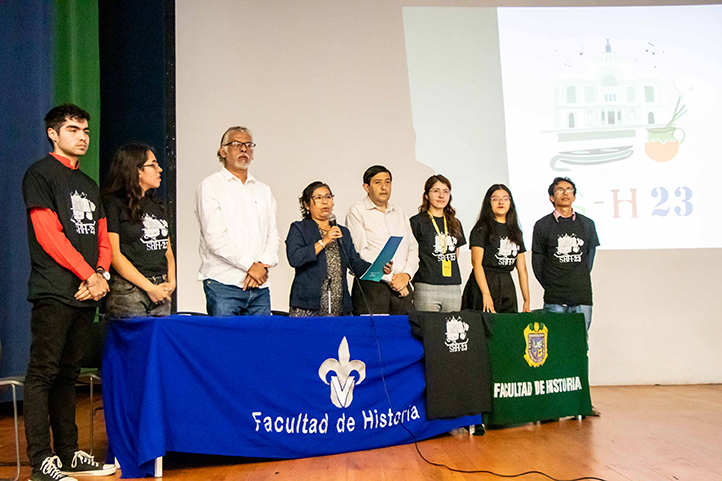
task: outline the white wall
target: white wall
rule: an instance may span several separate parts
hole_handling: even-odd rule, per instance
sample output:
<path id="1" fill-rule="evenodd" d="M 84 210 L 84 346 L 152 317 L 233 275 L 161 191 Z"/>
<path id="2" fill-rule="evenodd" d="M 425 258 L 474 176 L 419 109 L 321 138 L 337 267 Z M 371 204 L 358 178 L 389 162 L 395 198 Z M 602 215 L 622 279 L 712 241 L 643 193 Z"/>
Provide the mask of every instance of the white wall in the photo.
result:
<path id="1" fill-rule="evenodd" d="M 433 2 L 304 0 L 283 2 L 218 0 L 213 2 L 176 1 L 178 195 L 178 310 L 206 311 L 202 287 L 197 280 L 198 256 L 198 230 L 193 213 L 193 197 L 200 180 L 222 168 L 215 156 L 221 134 L 231 125 L 244 125 L 252 129 L 257 148 L 251 173 L 272 188 L 278 202 L 279 233 L 284 240 L 290 223 L 299 218 L 297 198 L 303 188 L 314 179 L 329 182 L 336 195 L 336 215 L 342 220 L 349 205 L 364 196 L 360 179 L 365 168 L 377 162 L 388 166 L 394 175 L 392 201 L 412 215 L 419 204 L 423 182 L 434 171 L 416 161 L 416 136 L 413 128 L 402 14 L 402 6 L 442 4 Z M 592 384 L 629 384 L 722 382 L 722 348 L 722 317 L 714 300 L 722 288 L 722 249 L 659 251 L 598 251 L 593 277 L 595 302 L 590 341 Z M 286 310 L 293 272 L 285 258 L 285 245 L 280 245 L 280 265 L 271 271 L 273 308 Z M 479 202 L 488 185 L 499 180 L 498 173 L 475 180 Z M 532 280 L 532 308 L 542 307 L 541 288 Z M 465 280 L 469 270 L 469 254 L 466 250 L 460 259 Z M 460 212 L 468 231 L 477 212 Z M 468 2 L 464 6 L 495 6 L 489 1 Z M 469 196 L 469 180 L 461 178 L 457 182 Z M 550 179 L 540 179 L 540 191 L 544 190 Z M 492 129 L 478 134 L 492 136 L 499 132 Z"/>

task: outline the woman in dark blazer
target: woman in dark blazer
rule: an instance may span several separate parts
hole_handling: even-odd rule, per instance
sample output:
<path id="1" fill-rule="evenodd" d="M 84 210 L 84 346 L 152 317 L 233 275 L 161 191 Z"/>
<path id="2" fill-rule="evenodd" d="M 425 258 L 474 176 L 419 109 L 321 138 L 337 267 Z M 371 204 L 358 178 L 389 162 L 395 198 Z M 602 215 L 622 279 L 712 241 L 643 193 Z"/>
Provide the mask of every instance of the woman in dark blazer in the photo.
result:
<path id="1" fill-rule="evenodd" d="M 353 275 L 360 276 L 369 268 L 370 264 L 361 259 L 354 246 L 349 232 L 346 227 L 336 225 L 333 216 L 333 195 L 328 184 L 316 181 L 305 188 L 299 200 L 303 220 L 292 223 L 286 240 L 286 251 L 289 264 L 296 269 L 290 293 L 290 315 L 295 317 L 351 315 L 352 305 L 347 284 L 347 269 L 351 269 Z"/>

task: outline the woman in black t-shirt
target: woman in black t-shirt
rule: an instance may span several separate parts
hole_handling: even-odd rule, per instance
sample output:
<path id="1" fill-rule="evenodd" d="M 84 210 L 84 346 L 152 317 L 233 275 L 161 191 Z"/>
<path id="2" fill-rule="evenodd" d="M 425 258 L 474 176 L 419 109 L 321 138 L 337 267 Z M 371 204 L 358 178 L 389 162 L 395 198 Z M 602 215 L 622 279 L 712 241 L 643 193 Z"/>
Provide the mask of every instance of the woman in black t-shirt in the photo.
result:
<path id="1" fill-rule="evenodd" d="M 413 279 L 414 293 L 414 308 L 419 311 L 448 312 L 461 310 L 461 277 L 458 264 L 458 248 L 466 243 L 461 223 L 455 216 L 455 210 L 451 205 L 451 183 L 445 176 L 438 174 L 432 176 L 426 181 L 418 214 L 410 218 L 411 229 L 419 245 L 419 267 Z"/>
<path id="2" fill-rule="evenodd" d="M 487 191 L 483 201 L 479 217 L 472 231 L 470 238 L 473 271 L 465 287 L 462 304 L 464 309 L 482 310 L 486 312 L 511 313 L 518 312 L 516 290 L 511 277 L 511 272 L 516 266 L 523 298 L 523 312 L 530 312 L 530 303 L 528 277 L 522 233 L 518 223 L 516 210 L 512 195 L 508 187 L 502 184 L 494 184 Z"/>
<path id="3" fill-rule="evenodd" d="M 170 243 L 167 216 L 163 203 L 154 196 L 155 189 L 161 185 L 161 170 L 151 147 L 144 144 L 129 144 L 122 147 L 115 153 L 108 182 L 103 191 L 103 203 L 106 212 L 109 236 L 113 254 L 111 268 L 112 275 L 105 313 L 111 318 L 123 318 L 141 316 L 165 316 L 170 314 L 171 295 L 176 286 L 175 261 Z"/>

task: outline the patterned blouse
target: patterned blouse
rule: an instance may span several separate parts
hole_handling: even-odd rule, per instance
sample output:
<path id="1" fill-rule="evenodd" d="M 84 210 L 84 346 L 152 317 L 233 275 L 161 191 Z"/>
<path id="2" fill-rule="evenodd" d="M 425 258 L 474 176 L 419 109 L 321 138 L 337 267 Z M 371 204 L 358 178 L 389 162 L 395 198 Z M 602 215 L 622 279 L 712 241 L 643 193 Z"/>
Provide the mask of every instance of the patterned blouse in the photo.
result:
<path id="1" fill-rule="evenodd" d="M 347 274 L 341 270 L 341 263 L 340 252 L 338 242 L 330 242 L 325 248 L 327 260 L 327 276 L 321 287 L 321 308 L 318 310 L 311 310 L 292 307 L 289 313 L 291 317 L 311 317 L 334 316 L 341 316 L 343 309 L 343 287 L 342 276 Z M 319 231 L 322 237 L 328 232 L 319 227 Z"/>

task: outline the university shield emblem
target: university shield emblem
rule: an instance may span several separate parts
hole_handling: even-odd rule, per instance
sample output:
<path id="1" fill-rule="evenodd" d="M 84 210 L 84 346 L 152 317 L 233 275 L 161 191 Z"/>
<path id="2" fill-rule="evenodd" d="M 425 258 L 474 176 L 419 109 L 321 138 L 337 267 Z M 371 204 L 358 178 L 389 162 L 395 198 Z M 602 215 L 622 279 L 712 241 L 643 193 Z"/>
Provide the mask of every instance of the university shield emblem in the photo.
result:
<path id="1" fill-rule="evenodd" d="M 526 342 L 526 348 L 524 358 L 531 367 L 538 367 L 544 364 L 548 356 L 547 342 L 548 336 L 548 330 L 546 326 L 535 321 L 534 325 L 530 324 L 524 329 L 524 335 Z"/>

